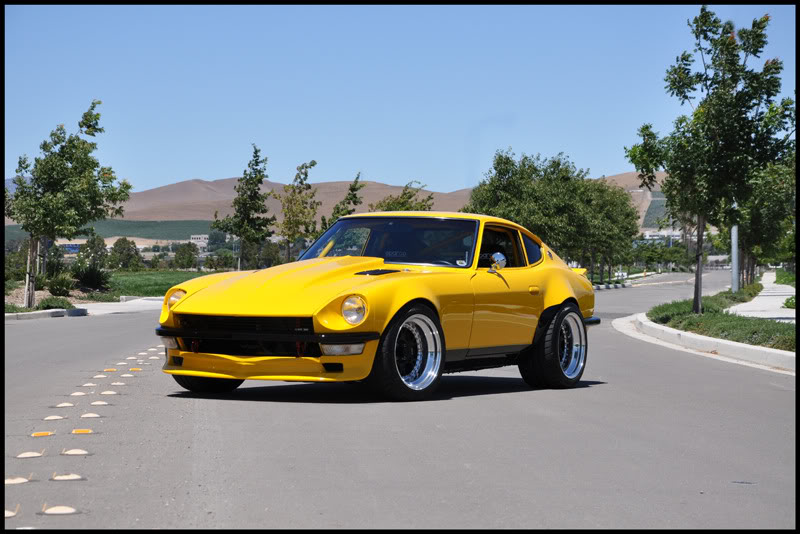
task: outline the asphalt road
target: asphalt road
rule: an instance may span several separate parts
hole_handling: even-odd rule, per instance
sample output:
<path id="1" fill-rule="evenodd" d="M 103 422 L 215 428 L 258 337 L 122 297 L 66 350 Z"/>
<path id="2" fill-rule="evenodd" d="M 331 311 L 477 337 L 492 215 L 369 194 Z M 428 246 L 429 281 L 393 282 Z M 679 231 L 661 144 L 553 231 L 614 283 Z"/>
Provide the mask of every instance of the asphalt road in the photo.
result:
<path id="1" fill-rule="evenodd" d="M 5 486 L 5 509 L 19 512 L 5 521 L 6 528 L 276 528 L 392 528 L 794 528 L 796 524 L 796 377 L 719 361 L 633 339 L 612 329 L 611 320 L 693 294 L 688 274 L 660 276 L 640 287 L 597 291 L 597 313 L 604 323 L 590 330 L 587 369 L 578 388 L 560 391 L 527 389 L 514 367 L 445 376 L 436 398 L 424 403 L 390 403 L 374 398 L 357 385 L 247 382 L 229 397 L 203 397 L 187 393 L 159 369 L 164 357 L 153 331 L 158 315 L 150 313 L 5 322 L 5 478 L 33 476 L 30 482 Z M 718 271 L 704 277 L 705 293 L 715 293 L 730 283 L 730 272 Z M 72 515 L 46 515 L 42 509 L 66 505 L 78 511 Z M 53 481 L 53 474 L 80 474 L 81 481 Z M 62 450 L 84 448 L 88 456 L 63 456 Z M 17 459 L 19 453 L 45 450 L 40 458 Z M 55 435 L 33 438 L 31 433 L 50 430 Z M 92 429 L 93 434 L 71 434 L 72 429 Z M 96 400 L 108 401 L 108 406 L 90 406 Z M 50 414 L 67 419 L 43 421 Z M 79 418 L 90 411 L 100 418 Z M 74 407 L 54 408 L 65 401 Z M 118 395 L 99 395 L 109 389 Z"/>

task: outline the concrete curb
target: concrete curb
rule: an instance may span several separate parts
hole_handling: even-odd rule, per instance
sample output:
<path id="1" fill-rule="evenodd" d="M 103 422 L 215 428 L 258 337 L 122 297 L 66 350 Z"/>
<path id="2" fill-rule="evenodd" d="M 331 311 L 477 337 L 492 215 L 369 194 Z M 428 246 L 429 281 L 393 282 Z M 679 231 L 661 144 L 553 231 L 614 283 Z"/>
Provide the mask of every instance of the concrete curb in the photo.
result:
<path id="1" fill-rule="evenodd" d="M 619 284 L 612 284 L 594 285 L 593 287 L 595 290 L 610 289 L 625 288 L 632 287 L 632 285 L 629 281 L 625 283 Z"/>
<path id="2" fill-rule="evenodd" d="M 49 310 L 43 310 L 30 312 L 10 313 L 5 313 L 5 319 L 18 319 L 16 320 L 33 319 L 56 317 L 65 317 L 67 309 L 51 309 Z"/>
<path id="3" fill-rule="evenodd" d="M 646 313 L 638 313 L 635 319 L 635 325 L 641 332 L 666 342 L 683 346 L 695 350 L 712 353 L 732 358 L 784 369 L 796 370 L 796 354 L 792 352 L 708 337 L 689 332 L 678 330 L 652 322 L 646 317 Z"/>

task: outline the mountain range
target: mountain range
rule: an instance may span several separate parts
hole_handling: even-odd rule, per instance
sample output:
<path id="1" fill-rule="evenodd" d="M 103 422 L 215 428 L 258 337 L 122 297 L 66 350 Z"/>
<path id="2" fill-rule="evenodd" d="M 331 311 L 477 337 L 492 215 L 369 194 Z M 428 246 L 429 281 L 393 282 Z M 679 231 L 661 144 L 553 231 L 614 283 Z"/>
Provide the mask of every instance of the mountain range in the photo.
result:
<path id="1" fill-rule="evenodd" d="M 129 199 L 124 205 L 124 220 L 140 221 L 213 220 L 216 211 L 220 219 L 233 212 L 232 202 L 236 195 L 234 188 L 239 178 L 235 177 L 210 181 L 195 179 L 179 182 L 131 194 Z M 628 172 L 602 178 L 610 183 L 621 187 L 628 192 L 639 215 L 640 227 L 653 196 L 648 190 L 640 188 L 636 172 Z M 344 198 L 351 181 L 316 182 L 311 185 L 317 189 L 316 199 L 322 202 L 318 210 L 318 218 L 331 213 L 334 205 Z M 359 193 L 363 201 L 356 211 L 366 211 L 369 205 L 376 203 L 388 195 L 398 195 L 404 187 L 363 180 L 365 186 Z M 458 211 L 468 202 L 472 188 L 466 188 L 447 193 L 433 192 L 433 209 L 443 211 Z M 281 207 L 278 200 L 271 198 L 267 202 L 269 214 L 281 219 Z M 265 180 L 261 187 L 262 191 L 273 190 L 282 193 L 283 184 Z M 7 178 L 5 186 L 13 192 L 13 181 Z M 16 224 L 12 220 L 5 218 L 5 225 Z M 665 173 L 659 173 L 658 180 L 662 181 Z M 426 196 L 432 191 L 424 190 L 420 193 Z"/>

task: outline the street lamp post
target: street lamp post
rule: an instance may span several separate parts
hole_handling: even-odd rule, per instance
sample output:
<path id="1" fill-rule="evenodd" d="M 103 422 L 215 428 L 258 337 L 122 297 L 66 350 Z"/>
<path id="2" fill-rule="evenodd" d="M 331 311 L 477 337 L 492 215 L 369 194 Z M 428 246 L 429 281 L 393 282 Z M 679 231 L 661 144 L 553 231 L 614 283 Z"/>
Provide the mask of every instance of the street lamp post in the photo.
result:
<path id="1" fill-rule="evenodd" d="M 731 292 L 737 292 L 739 289 L 739 271 L 738 264 L 739 266 L 738 249 L 738 225 L 734 224 L 731 228 Z M 732 208 L 736 209 L 737 205 L 735 201 Z"/>

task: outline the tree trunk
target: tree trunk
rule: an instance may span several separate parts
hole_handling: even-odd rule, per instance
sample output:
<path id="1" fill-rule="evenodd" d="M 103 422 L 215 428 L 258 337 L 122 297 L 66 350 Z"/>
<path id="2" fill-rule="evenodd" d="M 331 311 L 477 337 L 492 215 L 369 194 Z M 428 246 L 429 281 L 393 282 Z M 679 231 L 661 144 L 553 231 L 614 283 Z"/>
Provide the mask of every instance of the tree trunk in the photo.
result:
<path id="1" fill-rule="evenodd" d="M 593 248 L 590 252 L 590 280 L 594 285 L 594 274 L 595 256 L 595 252 Z"/>
<path id="2" fill-rule="evenodd" d="M 703 257 L 702 252 L 704 228 L 705 228 L 705 219 L 703 215 L 698 215 L 697 234 L 696 260 L 695 281 L 695 287 L 693 303 L 693 313 L 698 314 L 702 314 L 702 274 L 703 269 L 702 262 Z"/>
<path id="3" fill-rule="evenodd" d="M 612 260 L 609 259 L 608 272 L 608 279 L 610 283 L 612 280 L 612 271 L 613 267 L 612 264 Z"/>
<path id="4" fill-rule="evenodd" d="M 31 236 L 29 242 L 28 261 L 27 259 L 25 286 L 24 307 L 29 308 L 33 308 L 35 305 L 35 278 L 36 252 L 38 241 L 35 237 Z"/>
<path id="5" fill-rule="evenodd" d="M 600 282 L 598 283 L 603 284 L 604 282 L 604 278 L 605 262 L 605 258 L 601 256 L 600 261 L 599 276 L 600 274 Z"/>
<path id="6" fill-rule="evenodd" d="M 290 262 L 290 251 L 291 245 L 289 240 L 287 237 L 286 242 L 286 259 L 287 263 Z"/>

